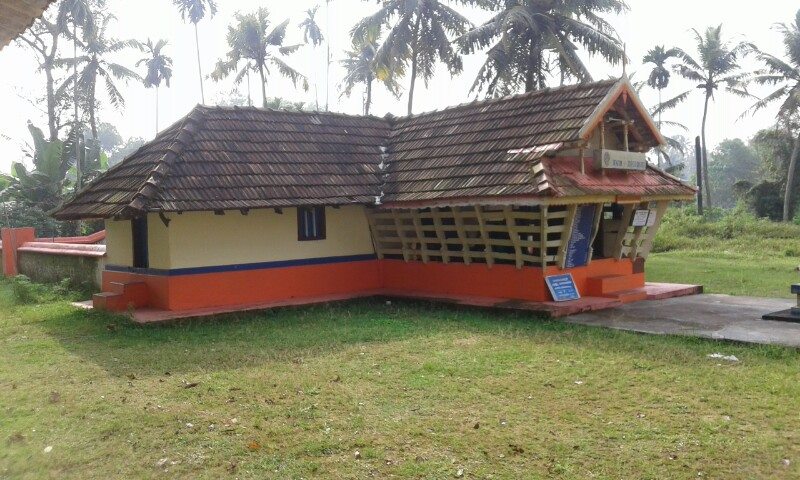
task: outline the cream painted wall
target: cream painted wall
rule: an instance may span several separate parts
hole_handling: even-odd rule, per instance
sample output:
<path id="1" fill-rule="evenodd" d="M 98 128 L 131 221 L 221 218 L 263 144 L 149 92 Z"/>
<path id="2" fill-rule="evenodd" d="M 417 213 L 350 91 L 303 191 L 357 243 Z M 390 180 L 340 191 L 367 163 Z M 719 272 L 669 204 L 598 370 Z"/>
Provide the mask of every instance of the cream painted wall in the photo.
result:
<path id="1" fill-rule="evenodd" d="M 105 220 L 106 238 L 106 263 L 110 265 L 127 266 L 133 266 L 132 232 L 130 220 Z"/>
<path id="2" fill-rule="evenodd" d="M 170 230 L 164 224 L 156 213 L 150 213 L 147 218 L 148 240 L 148 259 L 150 268 L 163 269 L 170 269 L 170 254 L 171 250 L 170 239 Z M 169 224 L 171 229 L 172 223 Z"/>
<path id="3" fill-rule="evenodd" d="M 284 208 L 281 215 L 270 209 L 251 210 L 247 216 L 235 211 L 226 211 L 225 215 L 216 215 L 212 212 L 188 212 L 181 214 L 166 214 L 171 220 L 168 230 L 169 240 L 169 250 L 164 258 L 168 258 L 170 268 L 182 268 L 264 262 L 321 257 L 372 254 L 374 250 L 364 207 L 360 206 L 344 206 L 338 209 L 326 207 L 326 239 L 317 241 L 297 241 L 297 214 L 295 208 Z M 157 217 L 149 220 L 149 226 L 163 225 Z M 154 246 L 151 242 L 151 268 L 156 266 L 152 264 Z"/>

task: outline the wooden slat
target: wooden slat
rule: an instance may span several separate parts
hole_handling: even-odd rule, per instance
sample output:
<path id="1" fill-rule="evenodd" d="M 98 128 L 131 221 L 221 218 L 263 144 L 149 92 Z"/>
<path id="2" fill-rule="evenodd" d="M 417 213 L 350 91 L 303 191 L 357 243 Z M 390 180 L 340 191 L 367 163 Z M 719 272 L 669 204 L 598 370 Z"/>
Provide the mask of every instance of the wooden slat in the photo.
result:
<path id="1" fill-rule="evenodd" d="M 450 257 L 447 247 L 446 237 L 443 232 L 442 227 L 440 212 L 438 208 L 432 208 L 431 211 L 433 215 L 432 219 L 433 219 L 436 234 L 438 239 L 441 246 L 440 255 L 444 264 L 449 263 Z"/>
<path id="2" fill-rule="evenodd" d="M 541 207 L 540 214 L 541 218 L 540 223 L 540 254 L 541 268 L 544 270 L 547 266 L 547 245 L 548 223 L 548 206 L 544 205 Z"/>
<path id="3" fill-rule="evenodd" d="M 515 256 L 516 266 L 519 270 L 523 265 L 522 250 L 519 234 L 517 231 L 516 221 L 512 213 L 511 206 L 505 206 L 503 212 L 505 216 L 506 224 L 509 236 L 515 251 Z"/>
<path id="4" fill-rule="evenodd" d="M 485 252 L 487 265 L 491 268 L 494 263 L 493 251 L 491 247 L 490 240 L 486 228 L 485 221 L 483 217 L 482 207 L 477 204 L 474 208 L 476 217 L 478 224 L 482 240 L 485 245 L 484 254 Z"/>
<path id="5" fill-rule="evenodd" d="M 415 228 L 415 232 L 417 237 L 417 243 L 420 247 L 420 252 L 423 263 L 427 264 L 429 260 L 427 245 L 425 241 L 425 236 L 423 233 L 420 219 L 418 215 L 414 215 L 412 218 L 412 221 Z"/>
<path id="6" fill-rule="evenodd" d="M 404 261 L 409 262 L 410 253 L 401 227 L 401 219 L 399 215 L 396 215 L 394 218 L 397 237 L 399 238 L 402 250 L 403 258 L 404 256 Z M 393 212 L 397 212 L 394 209 Z"/>
<path id="7" fill-rule="evenodd" d="M 468 265 L 471 261 L 470 248 L 464 229 L 463 217 L 462 216 L 459 207 L 455 207 L 451 209 L 453 216 L 456 229 L 458 237 L 462 243 L 462 254 L 464 263 Z"/>
<path id="8" fill-rule="evenodd" d="M 623 249 L 625 238 L 627 234 L 635 206 L 632 204 L 626 204 L 623 211 L 623 215 L 619 225 L 619 229 L 615 243 L 614 258 L 621 259 L 623 255 Z"/>
<path id="9" fill-rule="evenodd" d="M 375 219 L 371 211 L 367 211 L 366 213 L 371 233 L 373 245 L 378 259 L 384 259 L 384 254 L 382 244 L 380 236 L 376 227 Z"/>
<path id="10" fill-rule="evenodd" d="M 668 207 L 669 202 L 665 200 L 658 201 L 656 210 L 657 214 L 656 221 L 653 226 L 649 227 L 648 226 L 647 237 L 644 241 L 639 254 L 643 258 L 647 258 L 651 252 L 655 237 L 659 228 L 665 212 Z"/>

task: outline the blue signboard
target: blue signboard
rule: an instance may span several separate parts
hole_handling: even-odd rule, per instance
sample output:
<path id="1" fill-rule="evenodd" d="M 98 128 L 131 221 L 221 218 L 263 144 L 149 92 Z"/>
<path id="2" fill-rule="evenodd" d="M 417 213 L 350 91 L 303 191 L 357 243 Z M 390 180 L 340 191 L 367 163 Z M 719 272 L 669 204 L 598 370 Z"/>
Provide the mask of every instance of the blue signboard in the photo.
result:
<path id="1" fill-rule="evenodd" d="M 565 268 L 573 268 L 587 265 L 590 257 L 592 236 L 597 205 L 592 204 L 578 206 L 576 211 L 571 233 L 566 249 Z"/>
<path id="2" fill-rule="evenodd" d="M 571 274 L 563 274 L 544 277 L 554 301 L 560 302 L 580 299 L 580 295 L 575 284 Z"/>

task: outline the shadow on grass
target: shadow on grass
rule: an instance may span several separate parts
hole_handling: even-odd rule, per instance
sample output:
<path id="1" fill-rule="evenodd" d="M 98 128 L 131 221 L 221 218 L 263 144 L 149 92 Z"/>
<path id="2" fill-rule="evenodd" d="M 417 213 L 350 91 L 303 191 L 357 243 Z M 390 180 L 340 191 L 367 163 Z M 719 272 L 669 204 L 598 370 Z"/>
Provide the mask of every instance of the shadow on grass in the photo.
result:
<path id="1" fill-rule="evenodd" d="M 357 345 L 394 342 L 446 334 L 454 337 L 486 334 L 504 338 L 523 338 L 527 340 L 582 347 L 592 354 L 622 350 L 634 356 L 662 361 L 675 361 L 679 356 L 703 354 L 720 345 L 717 341 L 687 337 L 652 336 L 545 320 L 529 313 L 479 309 L 426 302 L 394 300 L 389 305 L 383 300 L 374 298 L 303 307 L 291 307 L 255 312 L 230 314 L 163 325 L 136 325 L 125 316 L 75 310 L 70 307 L 59 308 L 39 324 L 67 350 L 117 375 L 136 370 L 140 375 L 190 371 L 222 371 L 263 364 L 269 361 L 290 361 L 333 353 Z M 729 346 L 774 358 L 798 357 L 797 352 L 777 347 Z"/>
<path id="2" fill-rule="evenodd" d="M 547 321 L 529 314 L 455 307 L 426 302 L 394 301 L 390 304 L 378 299 L 363 299 L 308 307 L 289 307 L 256 312 L 237 313 L 160 325 L 136 325 L 124 316 L 92 311 L 59 308 L 38 325 L 68 350 L 114 373 L 135 369 L 142 373 L 160 374 L 167 370 L 174 372 L 195 369 L 215 371 L 263 363 L 269 360 L 295 360 L 300 357 L 322 355 L 360 344 L 393 342 L 451 332 L 463 335 L 482 333 L 533 335 L 542 331 L 567 331 L 576 328 L 559 322 Z"/>

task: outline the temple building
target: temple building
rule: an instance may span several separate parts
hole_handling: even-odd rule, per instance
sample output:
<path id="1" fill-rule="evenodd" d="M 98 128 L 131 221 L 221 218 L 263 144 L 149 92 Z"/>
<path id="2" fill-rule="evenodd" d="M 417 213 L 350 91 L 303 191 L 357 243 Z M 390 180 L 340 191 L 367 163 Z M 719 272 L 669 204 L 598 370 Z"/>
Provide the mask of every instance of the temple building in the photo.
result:
<path id="1" fill-rule="evenodd" d="M 226 311 L 378 294 L 442 299 L 482 305 L 519 305 L 547 311 L 556 302 L 548 277 L 568 274 L 581 299 L 563 303 L 580 309 L 612 306 L 653 296 L 645 282 L 644 265 L 660 222 L 670 202 L 693 200 L 695 188 L 648 164 L 645 153 L 665 142 L 626 78 L 563 87 L 471 103 L 408 117 L 369 117 L 320 112 L 292 112 L 250 108 L 197 106 L 192 112 L 87 186 L 55 212 L 56 219 L 105 219 L 108 262 L 103 273 L 103 293 L 95 295 L 94 306 L 114 310 L 138 309 L 168 315 L 215 310 Z"/>

